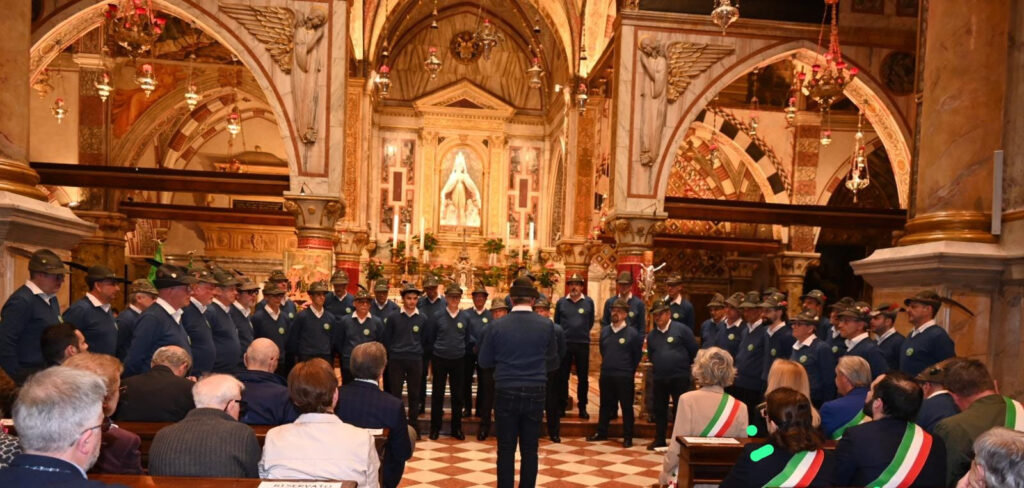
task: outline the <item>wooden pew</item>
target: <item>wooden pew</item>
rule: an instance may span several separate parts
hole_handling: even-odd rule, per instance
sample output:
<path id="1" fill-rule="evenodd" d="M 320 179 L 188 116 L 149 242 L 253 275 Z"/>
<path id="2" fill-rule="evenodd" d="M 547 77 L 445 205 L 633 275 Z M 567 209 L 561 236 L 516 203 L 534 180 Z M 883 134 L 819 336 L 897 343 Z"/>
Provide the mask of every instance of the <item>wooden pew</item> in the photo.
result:
<path id="1" fill-rule="evenodd" d="M 264 481 L 276 481 L 271 480 L 228 478 L 169 477 L 165 477 L 138 475 L 90 475 L 89 479 L 103 482 L 109 484 L 119 484 L 134 488 L 256 488 Z M 356 488 L 358 483 L 354 481 L 340 481 L 342 488 Z"/>
<path id="2" fill-rule="evenodd" d="M 677 482 L 678 488 L 691 488 L 696 484 L 709 484 L 718 485 L 724 480 L 741 455 L 746 444 L 764 442 L 766 439 L 751 439 L 743 438 L 735 439 L 739 443 L 725 445 L 690 442 L 681 436 L 675 439 L 681 444 Z M 829 439 L 823 448 L 827 450 L 834 450 L 836 442 Z"/>

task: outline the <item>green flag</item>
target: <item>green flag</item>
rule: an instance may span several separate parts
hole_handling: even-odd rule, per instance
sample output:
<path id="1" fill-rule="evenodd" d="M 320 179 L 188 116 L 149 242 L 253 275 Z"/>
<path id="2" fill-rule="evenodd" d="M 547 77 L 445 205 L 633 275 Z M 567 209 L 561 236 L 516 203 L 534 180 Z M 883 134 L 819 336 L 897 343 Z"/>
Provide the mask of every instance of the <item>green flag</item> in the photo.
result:
<path id="1" fill-rule="evenodd" d="M 157 241 L 156 251 L 153 259 L 157 261 L 162 263 L 164 259 L 163 254 L 163 244 L 161 241 Z M 149 281 L 152 282 L 155 280 L 157 271 L 157 266 L 151 266 L 148 277 Z"/>

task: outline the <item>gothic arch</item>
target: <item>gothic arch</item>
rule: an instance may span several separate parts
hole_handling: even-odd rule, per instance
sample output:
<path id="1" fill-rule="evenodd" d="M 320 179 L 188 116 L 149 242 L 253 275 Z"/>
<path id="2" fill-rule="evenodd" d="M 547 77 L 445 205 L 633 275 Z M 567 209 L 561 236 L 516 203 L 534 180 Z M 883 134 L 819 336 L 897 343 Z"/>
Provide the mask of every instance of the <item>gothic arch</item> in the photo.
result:
<path id="1" fill-rule="evenodd" d="M 812 41 L 798 40 L 778 43 L 747 52 L 738 53 L 740 57 L 733 64 L 723 68 L 714 65 L 706 74 L 711 81 L 694 97 L 685 97 L 690 103 L 683 110 L 668 139 L 668 148 L 678 147 L 680 141 L 685 135 L 685 131 L 717 94 L 736 79 L 755 67 L 774 63 L 788 57 L 796 56 L 797 60 L 812 65 L 817 47 Z M 886 93 L 864 68 L 861 73 L 847 88 L 846 93 L 854 104 L 863 109 L 868 120 L 878 132 L 893 162 L 893 172 L 897 177 L 901 206 L 906 207 L 909 196 L 909 174 L 910 152 L 908 143 L 909 131 L 894 114 L 899 113 Z M 665 151 L 658 162 L 656 169 L 655 196 L 659 202 L 664 202 L 667 180 L 671 166 L 670 161 L 671 151 Z M 849 64 L 857 66 L 856 58 L 849 58 Z M 864 107 L 865 100 L 871 105 Z"/>

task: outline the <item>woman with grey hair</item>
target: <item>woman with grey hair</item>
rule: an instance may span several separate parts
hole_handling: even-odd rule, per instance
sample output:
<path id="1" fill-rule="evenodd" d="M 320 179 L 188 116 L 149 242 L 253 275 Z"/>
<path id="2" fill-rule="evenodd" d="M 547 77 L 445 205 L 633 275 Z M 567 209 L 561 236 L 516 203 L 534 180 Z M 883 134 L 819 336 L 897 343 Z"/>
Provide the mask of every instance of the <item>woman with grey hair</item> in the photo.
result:
<path id="1" fill-rule="evenodd" d="M 975 456 L 967 473 L 958 481 L 957 488 L 969 488 L 1024 487 L 1024 432 L 1020 432 L 1001 427 L 994 427 L 981 435 L 976 439 L 973 445 Z"/>
<path id="2" fill-rule="evenodd" d="M 666 484 L 677 476 L 680 445 L 675 439 L 679 436 L 718 437 L 747 437 L 748 415 L 744 404 L 725 392 L 725 388 L 731 385 L 736 374 L 732 356 L 726 351 L 716 346 L 699 350 L 691 368 L 692 377 L 698 389 L 681 395 L 668 448 L 664 456 L 663 467 L 659 480 L 660 484 Z"/>

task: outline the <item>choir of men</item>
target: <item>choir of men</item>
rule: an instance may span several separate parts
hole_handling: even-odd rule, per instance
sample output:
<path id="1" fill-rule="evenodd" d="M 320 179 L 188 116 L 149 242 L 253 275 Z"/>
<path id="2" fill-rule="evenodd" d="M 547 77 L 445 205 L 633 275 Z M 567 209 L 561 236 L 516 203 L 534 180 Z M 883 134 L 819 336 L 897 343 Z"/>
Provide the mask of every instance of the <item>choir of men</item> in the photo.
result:
<path id="1" fill-rule="evenodd" d="M 285 297 L 291 285 L 284 273 L 275 270 L 263 288 L 240 273 L 199 265 L 189 269 L 157 262 L 154 279 L 131 282 L 126 309 L 117 316 L 111 305 L 125 280 L 101 264 L 86 269 L 87 293 L 61 316 L 56 294 L 69 271 L 54 253 L 40 249 L 29 260 L 30 278 L 4 304 L 0 321 L 0 368 L 21 383 L 31 373 L 85 350 L 123 359 L 126 391 L 117 414 L 119 419 L 181 419 L 191 407 L 167 395 L 190 399 L 191 379 L 214 373 L 234 374 L 247 385 L 241 398 L 255 408 L 239 416 L 244 422 L 281 424 L 295 418 L 284 378 L 295 362 L 318 358 L 339 361 L 344 384 L 383 378 L 385 392 L 407 401 L 402 419 L 414 428 L 425 403 L 425 378 L 429 369 L 433 374 L 429 439 L 439 438 L 447 397 L 450 401 L 451 436 L 463 441 L 462 418 L 475 415 L 480 418 L 479 441 L 488 438 L 496 395 L 502 486 L 509 476 L 509 438 L 523 440 L 524 477 L 535 476 L 539 416 L 500 400 L 543 395 L 548 437 L 558 443 L 571 373 L 577 374 L 578 419 L 587 420 L 589 360 L 593 324 L 601 322 L 596 341 L 602 360 L 599 374 L 600 416 L 590 441 L 607 440 L 611 418 L 622 414 L 623 447 L 631 447 L 634 434 L 634 377 L 643 358 L 651 361 L 655 439 L 647 448 L 665 447 L 668 421 L 681 395 L 691 389 L 691 366 L 699 348 L 718 347 L 733 355 L 737 377 L 727 391 L 744 404 L 755 426 L 773 361 L 787 358 L 806 369 L 811 403 L 820 410 L 822 432 L 840 441 L 835 479 L 849 485 L 878 480 L 905 436 L 927 436 L 930 448 L 923 454 L 929 483 L 953 483 L 971 469 L 971 443 L 991 427 L 1024 428 L 1024 407 L 998 393 L 986 367 L 976 360 L 956 358 L 953 342 L 934 317 L 947 298 L 926 290 L 904 300 L 912 332 L 905 337 L 894 330 L 899 305 L 872 306 L 846 297 L 830 305 L 824 293 L 814 289 L 800 297 L 802 312 L 786 320 L 787 296 L 774 290 L 714 294 L 707 306 L 710 317 L 695 329 L 693 305 L 683 295 L 683 278 L 675 274 L 666 280 L 668 294 L 650 306 L 651 330 L 647 331 L 646 303 L 632 293 L 635 278 L 627 271 L 616 276 L 616 293 L 606 301 L 602 317 L 596 317 L 594 301 L 585 294 L 585 279 L 575 274 L 566 279 L 566 295 L 553 307 L 525 275 L 514 282 L 511 315 L 505 298 L 491 299 L 483 285 L 473 288 L 471 307 L 461 308 L 463 289 L 456 283 L 445 284 L 443 301 L 436 277 L 425 277 L 422 291 L 410 282 L 400 289 L 400 305 L 390 300 L 386 281 L 349 295 L 349 275 L 342 270 L 307 287 L 309 301 L 301 308 Z M 349 363 L 356 348 L 368 342 L 381 349 L 371 375 L 354 375 Z M 535 432 L 503 424 L 521 416 L 538 419 Z"/>

